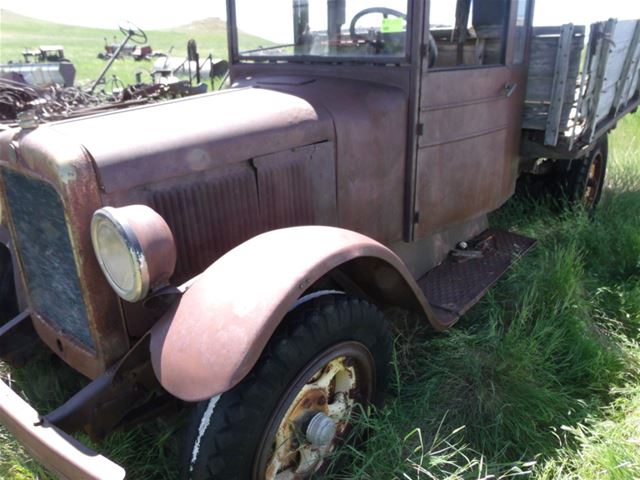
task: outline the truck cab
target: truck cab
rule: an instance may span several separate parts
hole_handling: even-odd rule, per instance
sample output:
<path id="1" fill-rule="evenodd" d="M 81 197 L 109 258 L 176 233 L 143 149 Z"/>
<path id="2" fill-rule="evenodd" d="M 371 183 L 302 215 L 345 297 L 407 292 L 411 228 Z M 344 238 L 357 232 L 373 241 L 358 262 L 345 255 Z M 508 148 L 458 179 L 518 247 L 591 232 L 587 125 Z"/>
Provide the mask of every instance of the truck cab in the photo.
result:
<path id="1" fill-rule="evenodd" d="M 56 410 L 40 415 L 0 382 L 0 420 L 45 464 L 66 477 L 115 478 L 124 476 L 122 468 L 74 443 L 68 434 L 83 429 L 98 438 L 177 402 L 191 411 L 182 466 L 183 478 L 306 478 L 330 468 L 330 456 L 348 435 L 356 404 L 381 404 L 388 380 L 392 340 L 384 310 L 390 306 L 415 311 L 438 331 L 451 327 L 535 241 L 517 234 L 490 229 L 486 215 L 503 205 L 515 192 L 518 176 L 576 171 L 571 185 L 590 198 L 601 189 L 606 163 L 606 134 L 617 118 L 637 107 L 640 32 L 627 25 L 618 32 L 633 39 L 619 95 L 602 95 L 617 107 L 610 117 L 603 106 L 596 130 L 588 127 L 593 106 L 573 108 L 570 60 L 585 41 L 572 29 L 544 32 L 543 66 L 558 66 L 549 76 L 549 98 L 536 99 L 529 88 L 533 0 L 281 0 L 270 2 L 227 0 L 231 87 L 221 92 L 42 125 L 32 120 L 0 134 L 0 288 L 4 325 L 0 326 L 0 356 L 17 364 L 28 359 L 30 340 L 40 342 L 92 382 Z M 593 35 L 588 68 L 607 70 L 603 37 Z M 556 113 L 556 93 L 562 106 L 568 104 L 571 119 Z M 580 90 L 599 93 L 594 74 Z M 582 125 L 583 134 L 570 136 L 569 122 Z"/>
<path id="2" fill-rule="evenodd" d="M 348 123 L 356 117 L 352 107 L 365 109 L 377 99 L 383 112 L 357 135 L 350 135 L 340 124 L 336 146 L 350 155 L 338 155 L 337 169 L 349 162 L 348 171 L 338 171 L 338 197 L 345 199 L 340 205 L 356 213 L 340 212 L 340 223 L 385 242 L 419 240 L 454 225 L 464 223 L 500 206 L 513 193 L 517 172 L 522 111 L 527 79 L 526 47 L 531 18 L 531 2 L 523 0 L 514 3 L 503 1 L 432 2 L 432 8 L 422 2 L 327 2 L 285 2 L 262 7 L 261 18 L 278 9 L 278 18 L 294 18 L 291 34 L 280 44 L 265 46 L 237 28 L 230 29 L 232 83 L 295 93 L 332 110 L 350 111 Z M 231 17 L 241 27 L 256 11 L 241 1 L 229 6 Z M 376 192 L 385 199 L 382 213 L 370 195 Z M 394 105 L 381 105 L 392 95 L 403 98 Z M 366 177 L 380 184 L 374 188 L 364 184 Z M 330 95 L 313 93 L 330 88 L 337 90 Z M 334 121 L 343 123 L 342 115 L 334 114 Z M 333 88 L 323 85 L 333 78 Z M 356 183 L 350 176 L 362 175 Z M 360 146 L 346 144 L 362 142 Z"/>

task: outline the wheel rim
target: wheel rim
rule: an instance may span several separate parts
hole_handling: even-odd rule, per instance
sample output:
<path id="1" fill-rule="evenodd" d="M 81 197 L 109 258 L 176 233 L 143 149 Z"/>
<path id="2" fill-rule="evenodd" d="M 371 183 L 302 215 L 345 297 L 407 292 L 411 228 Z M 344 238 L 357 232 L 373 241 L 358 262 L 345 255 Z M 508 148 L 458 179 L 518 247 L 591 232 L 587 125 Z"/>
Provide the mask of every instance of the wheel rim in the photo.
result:
<path id="1" fill-rule="evenodd" d="M 316 472 L 324 471 L 330 464 L 330 455 L 349 433 L 354 406 L 358 403 L 365 404 L 369 403 L 375 390 L 374 362 L 371 354 L 365 346 L 357 342 L 345 342 L 331 347 L 316 357 L 296 376 L 271 417 L 268 427 L 258 448 L 253 476 L 254 480 L 284 480 L 303 479 Z M 335 426 L 335 434 L 322 445 L 310 443 L 309 437 L 311 421 L 314 416 L 325 417 L 325 426 L 331 420 Z"/>
<path id="2" fill-rule="evenodd" d="M 583 197 L 583 201 L 586 207 L 590 209 L 594 207 L 599 197 L 602 186 L 602 177 L 603 173 L 604 157 L 601 151 L 598 151 L 594 156 L 590 165 L 587 178 L 585 191 Z"/>

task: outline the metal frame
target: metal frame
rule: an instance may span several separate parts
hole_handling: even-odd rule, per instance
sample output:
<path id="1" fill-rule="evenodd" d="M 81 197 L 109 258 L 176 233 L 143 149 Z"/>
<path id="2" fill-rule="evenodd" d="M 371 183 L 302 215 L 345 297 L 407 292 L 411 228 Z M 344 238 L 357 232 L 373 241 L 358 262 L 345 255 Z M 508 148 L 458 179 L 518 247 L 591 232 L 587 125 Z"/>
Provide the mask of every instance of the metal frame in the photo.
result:
<path id="1" fill-rule="evenodd" d="M 47 422 L 43 422 L 39 414 L 4 382 L 0 379 L 0 421 L 29 451 L 36 458 L 62 478 L 79 478 L 97 480 L 119 480 L 125 478 L 125 471 L 122 467 L 93 451 L 69 435 Z"/>

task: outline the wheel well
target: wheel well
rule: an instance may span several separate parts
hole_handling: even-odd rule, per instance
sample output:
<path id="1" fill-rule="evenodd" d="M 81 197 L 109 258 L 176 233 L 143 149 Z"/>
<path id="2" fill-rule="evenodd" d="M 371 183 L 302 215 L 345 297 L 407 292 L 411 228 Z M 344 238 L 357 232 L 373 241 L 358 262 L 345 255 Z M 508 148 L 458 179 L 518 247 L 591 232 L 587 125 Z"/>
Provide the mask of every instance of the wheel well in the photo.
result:
<path id="1" fill-rule="evenodd" d="M 360 257 L 347 262 L 335 268 L 326 274 L 311 286 L 300 298 L 303 299 L 315 293 L 344 293 L 351 297 L 363 299 L 380 307 L 398 307 L 419 312 L 423 312 L 422 306 L 403 276 L 389 264 L 379 258 L 371 257 Z"/>

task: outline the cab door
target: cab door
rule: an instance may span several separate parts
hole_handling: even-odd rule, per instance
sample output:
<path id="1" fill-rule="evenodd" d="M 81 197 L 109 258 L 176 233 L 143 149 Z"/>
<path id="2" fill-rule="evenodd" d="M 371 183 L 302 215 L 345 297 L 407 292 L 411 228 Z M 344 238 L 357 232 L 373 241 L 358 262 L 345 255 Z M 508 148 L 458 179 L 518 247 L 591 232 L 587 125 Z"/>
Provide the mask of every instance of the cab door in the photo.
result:
<path id="1" fill-rule="evenodd" d="M 422 238 L 451 226 L 476 218 L 501 206 L 513 194 L 517 173 L 522 110 L 526 85 L 526 48 L 530 24 L 531 10 L 530 0 L 431 0 L 425 38 L 438 46 L 437 55 L 431 55 L 431 65 L 424 64 L 421 85 L 415 208 L 416 212 L 415 239 Z"/>

